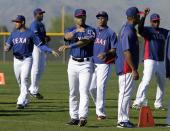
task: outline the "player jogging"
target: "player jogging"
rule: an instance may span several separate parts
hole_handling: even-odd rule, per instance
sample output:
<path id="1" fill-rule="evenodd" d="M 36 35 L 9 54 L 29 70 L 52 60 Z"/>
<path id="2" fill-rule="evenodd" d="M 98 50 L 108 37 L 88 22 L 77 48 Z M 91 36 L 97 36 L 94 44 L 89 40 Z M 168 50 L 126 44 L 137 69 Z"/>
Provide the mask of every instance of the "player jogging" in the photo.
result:
<path id="1" fill-rule="evenodd" d="M 52 55 L 58 56 L 57 52 L 56 52 L 49 48 L 39 40 L 39 39 L 31 30 L 26 28 L 25 25 L 25 17 L 21 15 L 19 15 L 11 22 L 15 22 L 15 25 L 16 31 L 12 32 L 8 39 L 4 48 L 4 51 L 8 51 L 12 48 L 13 48 L 14 62 L 14 68 L 15 76 L 19 85 L 20 89 L 20 94 L 17 101 L 17 109 L 23 109 L 28 103 L 28 87 L 29 75 L 31 70 L 32 62 L 32 53 L 34 44 L 42 50 L 54 54 Z"/>

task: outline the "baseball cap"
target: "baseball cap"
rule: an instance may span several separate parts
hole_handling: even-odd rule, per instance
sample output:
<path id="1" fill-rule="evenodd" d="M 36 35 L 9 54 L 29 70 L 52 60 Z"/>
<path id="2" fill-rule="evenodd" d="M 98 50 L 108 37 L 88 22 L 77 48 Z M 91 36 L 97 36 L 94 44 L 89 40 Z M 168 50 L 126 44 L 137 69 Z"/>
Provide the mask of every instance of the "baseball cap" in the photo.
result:
<path id="1" fill-rule="evenodd" d="M 108 16 L 107 12 L 103 11 L 101 11 L 97 13 L 96 17 L 100 17 L 100 16 L 108 18 Z"/>
<path id="2" fill-rule="evenodd" d="M 23 22 L 24 21 L 25 23 L 25 17 L 22 15 L 17 15 L 17 17 L 11 21 L 14 22 Z"/>
<path id="3" fill-rule="evenodd" d="M 86 11 L 83 9 L 76 9 L 74 15 L 75 17 L 86 16 Z"/>
<path id="4" fill-rule="evenodd" d="M 144 12 L 140 12 L 137 7 L 131 7 L 127 9 L 126 13 L 127 17 L 130 17 L 135 16 L 139 14 L 142 14 Z"/>
<path id="5" fill-rule="evenodd" d="M 40 8 L 36 8 L 38 9 L 35 9 L 33 13 L 35 14 L 33 15 L 40 13 L 45 13 L 45 11 L 44 11 Z"/>
<path id="6" fill-rule="evenodd" d="M 151 15 L 150 18 L 151 21 L 158 20 L 160 20 L 160 18 L 159 14 L 154 13 L 154 14 Z"/>

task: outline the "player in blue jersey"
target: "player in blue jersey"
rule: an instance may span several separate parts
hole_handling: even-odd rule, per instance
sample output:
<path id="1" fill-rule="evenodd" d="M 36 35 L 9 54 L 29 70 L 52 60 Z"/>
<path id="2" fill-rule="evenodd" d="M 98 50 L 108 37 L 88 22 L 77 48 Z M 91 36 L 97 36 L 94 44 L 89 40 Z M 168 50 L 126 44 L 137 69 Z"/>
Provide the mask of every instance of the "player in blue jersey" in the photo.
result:
<path id="1" fill-rule="evenodd" d="M 149 14 L 150 9 L 148 8 L 146 8 L 143 17 L 141 18 L 141 22 L 139 26 L 139 31 L 140 35 L 144 37 L 145 41 L 144 50 L 144 66 L 143 77 L 138 89 L 135 100 L 132 107 L 135 108 L 139 109 L 142 106 L 147 104 L 146 93 L 150 82 L 154 75 L 156 76 L 157 86 L 157 90 L 155 104 L 154 102 L 155 109 L 166 110 L 164 109 L 162 103 L 164 94 L 165 76 L 166 78 L 164 59 L 164 55 L 165 45 L 168 33 L 168 30 L 163 28 L 161 28 L 159 27 L 160 23 L 160 17 L 159 15 L 155 13 L 150 16 L 150 22 L 151 26 L 145 26 L 144 28 L 144 24 L 146 16 Z"/>
<path id="2" fill-rule="evenodd" d="M 96 15 L 97 19 L 97 24 L 98 26 L 96 30 L 96 38 L 94 44 L 93 51 L 93 55 L 94 71 L 93 75 L 90 89 L 90 93 L 93 99 L 96 106 L 96 111 L 97 119 L 99 120 L 106 119 L 105 104 L 105 99 L 106 85 L 107 81 L 111 74 L 113 61 L 114 61 L 115 50 L 117 41 L 117 37 L 115 32 L 107 25 L 108 20 L 108 16 L 107 12 L 103 11 L 101 11 Z"/>
<path id="3" fill-rule="evenodd" d="M 85 24 L 86 18 L 86 11 L 83 9 L 76 9 L 74 14 L 75 18 L 74 17 L 75 22 L 75 26 L 72 27 L 66 30 L 65 33 L 64 37 L 68 44 L 69 45 L 64 45 L 60 47 L 59 46 L 59 51 L 65 51 L 66 49 L 70 49 L 70 57 L 68 65 L 68 70 L 69 92 L 69 111 L 71 119 L 67 124 L 68 125 L 75 125 L 84 126 L 87 122 L 88 108 L 89 102 L 89 98 L 88 93 L 89 95 L 89 89 L 91 81 L 93 70 L 92 61 L 93 49 L 93 45 L 95 38 L 95 30 L 91 27 Z"/>
<path id="4" fill-rule="evenodd" d="M 32 53 L 33 61 L 31 72 L 31 84 L 29 89 L 30 95 L 38 99 L 43 99 L 43 97 L 39 92 L 39 82 L 45 67 L 46 58 L 45 53 L 45 52 L 40 49 L 35 45 L 34 44 L 33 55 Z M 43 18 L 43 14 L 46 12 L 39 8 L 38 8 L 33 11 L 34 16 L 34 20 L 35 19 L 32 23 L 30 27 L 30 28 L 42 42 L 42 43 L 46 44 L 45 43 L 49 42 L 50 39 L 49 38 L 46 34 L 46 31 L 45 26 L 42 22 Z"/>
<path id="5" fill-rule="evenodd" d="M 15 25 L 16 31 L 12 32 L 8 39 L 4 48 L 4 51 L 8 51 L 12 48 L 13 49 L 14 61 L 14 68 L 15 76 L 19 85 L 20 89 L 20 94 L 17 101 L 17 109 L 23 109 L 28 103 L 28 86 L 29 77 L 31 69 L 32 63 L 32 53 L 34 45 L 34 44 L 38 47 L 43 51 L 51 53 L 56 56 L 59 54 L 51 49 L 41 41 L 39 39 L 31 30 L 26 28 L 25 25 L 25 17 L 21 15 L 19 15 L 11 22 L 15 22 Z"/>
<path id="6" fill-rule="evenodd" d="M 139 23 L 140 19 L 140 13 L 138 9 L 139 8 L 133 7 L 129 7 L 126 12 L 127 18 L 127 23 L 124 25 L 122 27 L 118 36 L 118 41 L 116 50 L 116 54 L 117 54 L 115 63 L 116 67 L 116 72 L 119 77 L 119 87 L 118 106 L 118 122 L 117 127 L 122 128 L 131 128 L 135 126 L 129 121 L 129 110 L 132 92 L 133 92 L 135 81 L 139 79 L 138 69 L 139 59 L 139 45 L 138 41 L 137 32 L 135 28 L 135 26 Z"/>

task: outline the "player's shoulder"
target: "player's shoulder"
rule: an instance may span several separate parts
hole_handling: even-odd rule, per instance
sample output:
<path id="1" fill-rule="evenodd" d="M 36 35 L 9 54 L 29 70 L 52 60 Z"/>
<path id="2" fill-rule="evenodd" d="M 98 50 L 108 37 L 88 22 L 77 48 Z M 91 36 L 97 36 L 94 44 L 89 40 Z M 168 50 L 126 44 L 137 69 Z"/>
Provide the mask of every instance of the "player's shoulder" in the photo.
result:
<path id="1" fill-rule="evenodd" d="M 67 33 L 67 32 L 71 32 L 76 29 L 76 26 L 72 26 L 68 28 L 66 28 L 64 32 Z"/>
<path id="2" fill-rule="evenodd" d="M 116 34 L 114 30 L 112 28 L 108 27 L 107 30 L 107 32 L 111 35 L 116 35 Z"/>
<path id="3" fill-rule="evenodd" d="M 94 30 L 95 32 L 95 28 L 89 25 L 86 25 L 86 29 Z"/>

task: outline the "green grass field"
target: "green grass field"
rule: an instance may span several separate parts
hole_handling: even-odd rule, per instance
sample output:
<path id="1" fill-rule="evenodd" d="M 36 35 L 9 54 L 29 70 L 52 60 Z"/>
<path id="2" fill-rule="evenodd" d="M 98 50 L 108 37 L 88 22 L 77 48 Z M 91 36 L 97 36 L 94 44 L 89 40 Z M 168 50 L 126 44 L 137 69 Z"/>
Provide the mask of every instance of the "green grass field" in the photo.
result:
<path id="1" fill-rule="evenodd" d="M 6 82 L 6 86 L 0 86 L 0 131 L 60 131 L 60 130 L 64 131 L 68 130 L 69 131 L 83 130 L 84 131 L 90 131 L 97 130 L 95 131 L 126 130 L 130 129 L 120 129 L 116 128 L 117 118 L 117 108 L 118 86 L 117 77 L 114 73 L 108 83 L 106 97 L 106 107 L 108 119 L 101 121 L 96 121 L 95 108 L 93 103 L 90 97 L 90 104 L 88 122 L 86 126 L 87 127 L 67 126 L 64 124 L 69 120 L 68 105 L 68 89 L 67 74 L 66 69 L 67 71 L 67 65 L 57 62 L 48 62 L 47 65 L 46 70 L 42 78 L 40 86 L 41 86 L 41 92 L 45 98 L 44 100 L 36 100 L 31 97 L 31 102 L 28 107 L 23 110 L 16 110 L 16 100 L 19 93 L 19 89 L 14 76 L 12 62 L 7 62 L 6 64 L 2 64 L 0 61 L 0 71 L 5 73 Z M 170 130 L 170 129 L 164 127 L 165 125 L 165 120 L 167 115 L 167 111 L 155 111 L 153 107 L 154 100 L 155 96 L 156 84 L 154 79 L 149 88 L 148 94 L 149 98 L 149 105 L 152 109 L 155 120 L 156 126 L 155 128 L 135 128 L 129 130 L 151 130 L 149 131 L 158 130 Z M 138 110 L 131 109 L 130 113 L 131 121 L 137 125 L 138 121 Z M 164 102 L 164 105 L 167 106 L 170 91 L 169 86 L 170 84 L 167 80 L 166 86 L 166 90 Z M 140 76 L 142 76 L 142 69 L 140 69 Z M 140 80 L 136 84 L 138 87 Z M 134 93 L 133 99 L 135 95 Z"/>

